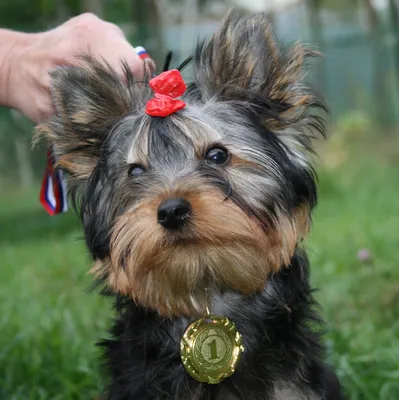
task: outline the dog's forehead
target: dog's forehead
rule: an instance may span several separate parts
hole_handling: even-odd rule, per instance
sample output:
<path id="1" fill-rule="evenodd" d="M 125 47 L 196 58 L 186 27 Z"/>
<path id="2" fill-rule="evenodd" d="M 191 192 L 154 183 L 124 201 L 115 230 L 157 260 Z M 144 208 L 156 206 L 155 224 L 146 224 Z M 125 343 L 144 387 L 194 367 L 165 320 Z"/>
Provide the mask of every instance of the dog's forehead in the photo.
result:
<path id="1" fill-rule="evenodd" d="M 153 161 L 159 160 L 178 155 L 182 158 L 193 158 L 204 152 L 208 148 L 214 144 L 222 141 L 224 134 L 216 128 L 214 123 L 204 113 L 200 108 L 192 107 L 187 107 L 183 113 L 174 115 L 166 118 L 155 118 L 147 116 L 143 116 L 135 121 L 126 121 L 125 125 L 130 123 L 131 134 L 129 139 L 127 161 L 129 163 Z"/>
<path id="2" fill-rule="evenodd" d="M 155 118 L 144 115 L 134 118 L 127 118 L 123 128 L 128 130 L 128 142 L 127 146 L 128 152 L 127 163 L 145 162 L 150 156 L 161 157 L 163 151 L 166 155 L 171 151 L 175 153 L 179 152 L 188 157 L 198 156 L 215 144 L 223 145 L 233 152 L 238 154 L 244 151 L 248 156 L 259 148 L 263 141 L 259 134 L 259 128 L 253 126 L 252 121 L 244 114 L 240 112 L 232 105 L 208 102 L 204 105 L 188 105 L 183 112 L 164 118 Z"/>

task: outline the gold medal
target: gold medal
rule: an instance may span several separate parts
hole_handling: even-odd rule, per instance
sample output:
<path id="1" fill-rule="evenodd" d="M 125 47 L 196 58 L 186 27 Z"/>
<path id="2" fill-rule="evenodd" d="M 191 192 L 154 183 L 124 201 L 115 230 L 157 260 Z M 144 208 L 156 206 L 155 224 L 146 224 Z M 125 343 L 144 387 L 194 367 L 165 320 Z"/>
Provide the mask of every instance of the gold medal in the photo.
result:
<path id="1" fill-rule="evenodd" d="M 240 360 L 241 355 L 244 350 L 242 343 L 242 337 L 236 328 L 235 324 L 226 317 L 214 315 L 207 315 L 202 318 L 192 323 L 187 329 L 181 341 L 181 356 L 182 362 L 187 372 L 195 379 L 200 382 L 211 384 L 217 384 L 233 374 Z"/>

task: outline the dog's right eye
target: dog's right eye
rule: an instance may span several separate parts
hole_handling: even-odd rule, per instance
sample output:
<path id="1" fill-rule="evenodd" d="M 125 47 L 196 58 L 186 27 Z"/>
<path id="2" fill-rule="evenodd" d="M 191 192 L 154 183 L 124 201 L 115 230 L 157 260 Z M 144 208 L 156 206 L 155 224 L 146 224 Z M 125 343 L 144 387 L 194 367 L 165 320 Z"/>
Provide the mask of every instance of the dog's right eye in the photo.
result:
<path id="1" fill-rule="evenodd" d="M 228 162 L 230 157 L 229 153 L 226 149 L 222 148 L 216 147 L 211 149 L 210 149 L 205 156 L 205 161 L 208 163 L 216 165 L 222 165 Z"/>
<path id="2" fill-rule="evenodd" d="M 131 164 L 128 171 L 128 176 L 131 177 L 135 177 L 143 173 L 144 171 L 144 167 L 138 164 Z"/>

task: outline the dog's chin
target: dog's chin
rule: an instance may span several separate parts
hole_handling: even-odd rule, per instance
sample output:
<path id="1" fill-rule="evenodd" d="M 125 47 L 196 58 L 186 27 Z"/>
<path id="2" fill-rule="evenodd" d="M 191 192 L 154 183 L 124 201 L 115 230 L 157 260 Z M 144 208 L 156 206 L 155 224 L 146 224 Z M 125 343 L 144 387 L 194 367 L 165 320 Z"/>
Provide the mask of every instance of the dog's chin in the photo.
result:
<path id="1" fill-rule="evenodd" d="M 105 261 L 108 265 L 108 283 L 112 290 L 118 293 L 129 296 L 137 303 L 148 309 L 154 310 L 163 316 L 194 316 L 204 314 L 206 305 L 205 298 L 206 289 L 212 297 L 212 291 L 232 291 L 249 295 L 262 289 L 268 276 L 273 269 L 270 260 L 270 256 L 273 252 L 264 240 L 259 241 L 259 237 L 249 239 L 253 233 L 249 232 L 247 236 L 242 238 L 237 238 L 227 241 L 222 237 L 201 238 L 201 236 L 187 235 L 180 233 L 168 236 L 167 245 L 160 234 L 158 238 L 162 241 L 139 240 L 134 244 L 135 251 L 126 252 L 124 258 L 110 258 Z"/>

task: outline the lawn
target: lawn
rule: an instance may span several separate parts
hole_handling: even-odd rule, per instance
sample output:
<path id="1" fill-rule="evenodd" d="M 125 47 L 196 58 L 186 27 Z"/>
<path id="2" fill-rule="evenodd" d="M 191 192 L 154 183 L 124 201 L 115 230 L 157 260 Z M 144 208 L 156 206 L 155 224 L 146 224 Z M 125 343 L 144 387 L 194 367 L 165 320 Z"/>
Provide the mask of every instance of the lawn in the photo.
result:
<path id="1" fill-rule="evenodd" d="M 313 282 L 320 290 L 317 294 L 330 330 L 326 338 L 331 363 L 337 368 L 350 400 L 399 400 L 399 197 L 398 193 L 399 158 L 370 156 L 375 150 L 352 155 L 346 163 L 333 169 L 324 169 L 320 174 L 320 203 L 315 213 L 313 233 L 307 244 L 312 264 Z M 103 381 L 98 368 L 98 353 L 94 343 L 105 334 L 111 316 L 109 304 L 97 294 L 87 290 L 91 279 L 87 274 L 90 261 L 85 251 L 77 221 L 72 212 L 55 218 L 48 217 L 39 206 L 36 193 L 2 193 L 0 201 L 0 399 L 35 400 L 94 399 L 100 391 Z M 358 261 L 356 252 L 364 247 L 372 253 L 372 261 L 368 263 Z"/>

